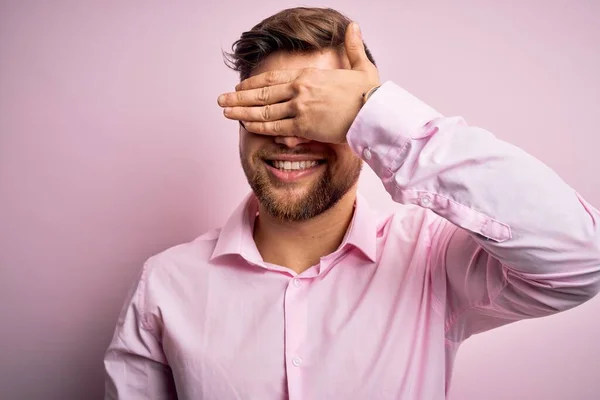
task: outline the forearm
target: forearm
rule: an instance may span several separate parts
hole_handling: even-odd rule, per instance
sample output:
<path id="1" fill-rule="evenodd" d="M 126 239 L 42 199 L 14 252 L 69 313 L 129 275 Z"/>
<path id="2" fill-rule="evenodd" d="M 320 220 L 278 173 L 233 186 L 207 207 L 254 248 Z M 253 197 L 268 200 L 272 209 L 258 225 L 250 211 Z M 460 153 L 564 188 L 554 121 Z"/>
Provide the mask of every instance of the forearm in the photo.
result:
<path id="1" fill-rule="evenodd" d="M 395 201 L 405 204 L 416 204 L 429 209 L 472 234 L 476 241 L 492 256 L 521 276 L 533 279 L 547 279 L 548 284 L 571 286 L 575 283 L 591 296 L 598 291 L 600 284 L 600 214 L 588 204 L 551 169 L 521 149 L 498 139 L 491 133 L 479 128 L 469 126 L 460 118 L 444 118 L 438 113 L 391 82 L 387 82 L 373 95 L 358 115 L 347 136 L 349 144 L 373 169 Z"/>

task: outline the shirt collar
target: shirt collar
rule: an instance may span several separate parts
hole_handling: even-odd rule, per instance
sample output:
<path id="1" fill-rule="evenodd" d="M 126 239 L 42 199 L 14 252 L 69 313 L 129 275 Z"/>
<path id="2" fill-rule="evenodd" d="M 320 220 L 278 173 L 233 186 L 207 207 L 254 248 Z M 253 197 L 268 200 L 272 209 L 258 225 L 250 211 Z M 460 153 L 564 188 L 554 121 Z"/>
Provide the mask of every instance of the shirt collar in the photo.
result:
<path id="1" fill-rule="evenodd" d="M 210 260 L 212 261 L 217 258 L 226 255 L 240 255 L 249 262 L 257 264 L 262 263 L 262 257 L 259 252 L 254 241 L 253 236 L 254 223 L 258 209 L 258 202 L 252 191 L 250 192 L 231 215 L 221 230 L 214 250 Z"/>
<path id="2" fill-rule="evenodd" d="M 341 250 L 347 245 L 351 245 L 359 250 L 374 263 L 377 258 L 377 246 L 378 220 L 377 216 L 369 206 L 366 200 L 358 193 L 356 197 L 354 214 L 348 229 L 340 247 Z"/>
<path id="3" fill-rule="evenodd" d="M 214 250 L 210 259 L 212 261 L 217 258 L 226 255 L 239 255 L 251 263 L 260 264 L 264 261 L 257 248 L 253 238 L 254 223 L 258 210 L 258 200 L 251 191 L 232 214 L 222 228 Z M 354 214 L 345 236 L 338 250 L 350 246 L 357 248 L 372 262 L 376 261 L 377 217 L 362 196 L 357 193 Z"/>

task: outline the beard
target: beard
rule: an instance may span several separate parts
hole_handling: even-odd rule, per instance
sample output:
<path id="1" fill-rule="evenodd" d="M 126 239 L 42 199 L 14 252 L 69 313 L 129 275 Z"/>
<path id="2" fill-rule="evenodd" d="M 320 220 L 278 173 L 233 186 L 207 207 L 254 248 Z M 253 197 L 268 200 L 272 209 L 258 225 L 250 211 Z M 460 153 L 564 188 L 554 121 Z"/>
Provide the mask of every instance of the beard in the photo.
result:
<path id="1" fill-rule="evenodd" d="M 281 182 L 271 178 L 263 160 L 264 158 L 260 151 L 252 157 L 255 166 L 253 170 L 248 158 L 243 155 L 240 147 L 240 159 L 246 177 L 249 184 L 262 207 L 272 216 L 283 221 L 291 222 L 308 220 L 332 208 L 358 181 L 362 167 L 362 160 L 357 157 L 349 161 L 347 165 L 334 176 L 333 166 L 327 159 L 325 171 L 305 189 L 302 195 L 298 196 L 294 189 L 300 185 L 306 186 L 306 183 L 302 184 Z M 281 193 L 277 193 L 276 188 L 280 192 L 288 191 L 287 196 Z"/>

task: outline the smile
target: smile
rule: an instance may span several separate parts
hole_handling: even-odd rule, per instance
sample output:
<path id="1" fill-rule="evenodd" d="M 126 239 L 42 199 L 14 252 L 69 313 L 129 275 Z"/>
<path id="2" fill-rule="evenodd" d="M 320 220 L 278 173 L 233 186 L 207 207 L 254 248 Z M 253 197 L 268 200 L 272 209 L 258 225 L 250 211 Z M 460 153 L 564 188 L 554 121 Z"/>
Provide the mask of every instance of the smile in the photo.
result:
<path id="1" fill-rule="evenodd" d="M 264 160 L 270 174 L 281 181 L 288 182 L 293 182 L 305 177 L 312 175 L 321 169 L 325 166 L 325 160 L 301 160 L 297 161 L 269 160 Z"/>
<path id="2" fill-rule="evenodd" d="M 267 160 L 267 163 L 275 168 L 282 170 L 302 170 L 311 168 L 323 162 L 321 162 L 316 160 L 296 161 L 271 160 L 270 160 Z"/>

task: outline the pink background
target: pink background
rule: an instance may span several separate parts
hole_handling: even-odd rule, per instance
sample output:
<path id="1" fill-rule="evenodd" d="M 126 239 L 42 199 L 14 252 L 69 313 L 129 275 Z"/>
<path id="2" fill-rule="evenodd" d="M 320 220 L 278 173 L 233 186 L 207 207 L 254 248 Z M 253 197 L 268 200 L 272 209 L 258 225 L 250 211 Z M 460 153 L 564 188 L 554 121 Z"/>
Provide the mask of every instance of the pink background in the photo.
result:
<path id="1" fill-rule="evenodd" d="M 222 224 L 248 190 L 238 159 L 236 123 L 224 119 L 215 101 L 218 94 L 232 89 L 237 77 L 222 64 L 221 49 L 228 50 L 240 33 L 268 15 L 297 3 L 282 0 L 201 2 L 131 1 L 0 1 L 0 399 L 101 399 L 103 390 L 102 358 L 127 289 L 148 256 Z M 600 109 L 600 2 L 595 0 L 563 1 L 415 1 L 337 1 L 326 3 L 357 19 L 379 64 L 382 79 L 395 81 L 445 114 L 458 115 L 523 148 L 550 165 L 593 204 L 600 206 L 598 113 Z M 451 399 L 600 399 L 600 297 L 576 309 L 545 319 L 517 323 L 470 339 L 459 352 Z M 360 185 L 373 206 L 391 209 L 395 207 L 371 170 L 365 172 Z M 326 4 L 306 1 L 307 6 Z"/>

